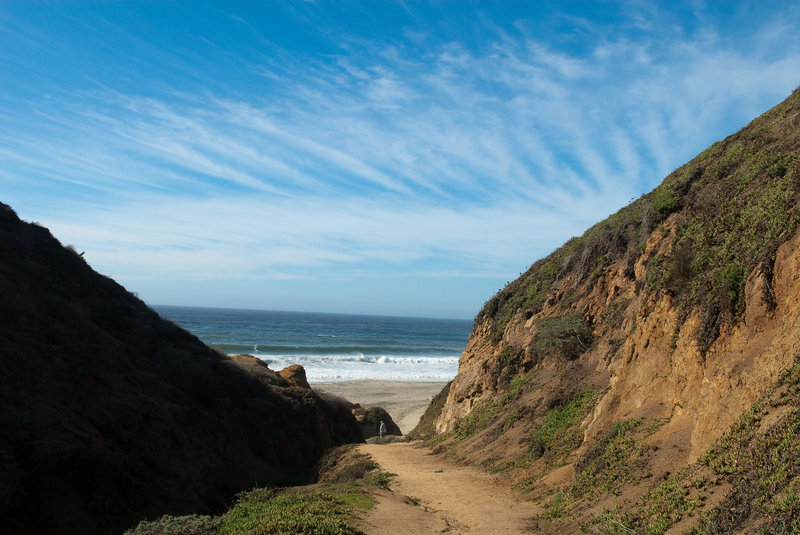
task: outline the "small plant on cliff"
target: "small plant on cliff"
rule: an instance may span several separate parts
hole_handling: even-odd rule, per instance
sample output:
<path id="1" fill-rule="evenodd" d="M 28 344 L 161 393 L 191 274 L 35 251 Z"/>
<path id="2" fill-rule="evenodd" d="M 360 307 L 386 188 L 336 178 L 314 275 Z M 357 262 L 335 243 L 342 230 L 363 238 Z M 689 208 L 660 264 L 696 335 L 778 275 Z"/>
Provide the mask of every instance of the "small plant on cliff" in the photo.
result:
<path id="1" fill-rule="evenodd" d="M 795 357 L 795 363 L 783 376 L 775 389 L 770 392 L 742 414 L 738 422 L 712 446 L 699 461 L 731 483 L 731 491 L 722 503 L 704 515 L 701 524 L 693 533 L 706 534 L 734 532 L 742 525 L 758 519 L 768 520 L 759 533 L 798 533 L 796 520 L 800 515 L 800 500 L 797 496 L 800 485 L 800 464 L 796 461 L 800 455 L 800 357 Z M 761 420 L 772 410 L 782 408 L 786 412 L 764 431 Z"/>
<path id="2" fill-rule="evenodd" d="M 653 190 L 653 209 L 658 213 L 666 215 L 676 211 L 681 207 L 681 198 L 679 193 L 670 187 L 663 185 Z"/>
<path id="3" fill-rule="evenodd" d="M 596 438 L 586 454 L 575 463 L 576 476 L 574 481 L 561 490 L 554 500 L 545 505 L 547 511 L 542 518 L 559 518 L 576 506 L 580 500 L 592 500 L 603 494 L 618 495 L 624 485 L 633 481 L 636 466 L 641 462 L 646 449 L 642 442 L 648 436 L 657 430 L 662 422 L 655 420 L 647 421 L 642 418 L 614 423 Z"/>
<path id="4" fill-rule="evenodd" d="M 508 389 L 502 399 L 502 404 L 506 405 L 517 400 L 524 391 L 529 388 L 529 386 L 532 376 L 530 372 L 517 376 L 512 379 Z"/>
<path id="5" fill-rule="evenodd" d="M 357 481 L 366 477 L 371 472 L 380 467 L 366 454 L 351 453 L 352 447 L 347 445 L 335 449 L 321 459 L 319 472 L 323 475 L 325 483 L 347 483 Z M 341 462 L 343 458 L 347 461 Z"/>
<path id="6" fill-rule="evenodd" d="M 459 441 L 474 436 L 488 427 L 497 417 L 499 410 L 499 403 L 486 399 L 480 399 L 472 409 L 469 414 L 457 421 L 452 433 L 455 438 Z"/>
<path id="7" fill-rule="evenodd" d="M 583 434 L 578 425 L 589 410 L 593 407 L 599 396 L 595 390 L 589 390 L 584 392 L 577 394 L 560 405 L 556 406 L 546 413 L 538 425 L 534 427 L 531 433 L 532 444 L 531 451 L 537 456 L 547 455 L 561 457 L 575 449 L 581 443 Z"/>
<path id="8" fill-rule="evenodd" d="M 635 533 L 645 535 L 661 535 L 675 523 L 694 514 L 702 505 L 705 498 L 703 491 L 707 483 L 705 478 L 696 476 L 697 466 L 689 466 L 677 473 L 668 476 L 664 481 L 647 491 L 632 508 L 624 512 L 617 507 L 607 510 L 593 518 L 585 527 L 596 526 L 602 529 L 604 533 Z"/>
<path id="9" fill-rule="evenodd" d="M 534 338 L 534 344 L 538 352 L 543 355 L 549 355 L 559 352 L 571 357 L 575 357 L 588 349 L 592 341 L 592 327 L 584 321 L 580 313 L 574 312 L 561 317 L 551 318 L 544 318 L 538 321 L 538 330 Z"/>
<path id="10" fill-rule="evenodd" d="M 538 459 L 543 459 L 543 468 L 536 475 L 522 479 L 514 485 L 525 493 L 534 490 L 539 479 L 559 466 L 563 466 L 568 456 L 576 450 L 582 443 L 584 429 L 580 427 L 580 423 L 595 406 L 600 396 L 596 390 L 588 390 L 576 394 L 562 402 L 553 406 L 531 430 L 531 444 L 527 453 L 509 465 L 509 468 L 526 468 Z"/>

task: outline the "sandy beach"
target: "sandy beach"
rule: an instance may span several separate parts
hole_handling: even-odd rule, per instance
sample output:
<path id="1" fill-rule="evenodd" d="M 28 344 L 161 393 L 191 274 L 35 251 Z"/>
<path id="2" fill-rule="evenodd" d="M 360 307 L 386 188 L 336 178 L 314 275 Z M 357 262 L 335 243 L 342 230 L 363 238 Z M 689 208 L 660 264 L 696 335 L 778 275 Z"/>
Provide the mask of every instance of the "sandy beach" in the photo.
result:
<path id="1" fill-rule="evenodd" d="M 447 384 L 443 382 L 415 382 L 364 380 L 353 381 L 310 383 L 316 391 L 322 391 L 342 397 L 354 403 L 358 403 L 364 407 L 380 406 L 388 412 L 405 435 L 415 427 L 431 400 Z"/>

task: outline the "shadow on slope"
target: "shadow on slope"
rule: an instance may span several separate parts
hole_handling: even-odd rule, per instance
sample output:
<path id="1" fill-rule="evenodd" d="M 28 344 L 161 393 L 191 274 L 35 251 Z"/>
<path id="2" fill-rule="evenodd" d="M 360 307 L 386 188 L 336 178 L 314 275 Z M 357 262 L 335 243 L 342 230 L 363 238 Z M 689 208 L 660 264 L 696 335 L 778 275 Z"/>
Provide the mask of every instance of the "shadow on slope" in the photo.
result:
<path id="1" fill-rule="evenodd" d="M 348 406 L 324 401 L 310 389 L 294 385 L 267 369 L 251 362 L 238 362 L 205 346 L 197 338 L 162 318 L 115 282 L 94 272 L 73 249 L 62 247 L 43 226 L 21 222 L 9 207 L 0 203 L 0 437 L 0 523 L 12 533 L 112 533 L 161 514 L 199 513 L 222 511 L 237 492 L 258 484 L 285 484 L 313 479 L 313 467 L 326 448 L 363 439 Z"/>

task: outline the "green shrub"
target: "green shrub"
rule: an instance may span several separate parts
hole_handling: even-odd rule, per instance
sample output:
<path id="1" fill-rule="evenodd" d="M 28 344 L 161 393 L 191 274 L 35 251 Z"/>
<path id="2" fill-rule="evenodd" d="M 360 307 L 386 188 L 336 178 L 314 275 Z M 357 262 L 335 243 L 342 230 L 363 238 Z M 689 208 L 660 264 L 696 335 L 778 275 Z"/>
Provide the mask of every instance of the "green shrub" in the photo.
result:
<path id="1" fill-rule="evenodd" d="M 465 416 L 457 421 L 452 434 L 459 439 L 465 439 L 474 436 L 488 427 L 497 417 L 499 408 L 497 403 L 486 399 L 482 399 L 477 401 L 471 411 Z"/>
<path id="2" fill-rule="evenodd" d="M 652 420 L 648 426 L 645 419 L 638 418 L 614 423 L 596 438 L 591 448 L 576 464 L 577 479 L 568 487 L 570 495 L 576 498 L 593 498 L 601 493 L 618 494 L 623 484 L 631 480 L 631 468 L 644 454 L 645 448 L 642 443 L 645 438 L 657 430 L 660 422 Z"/>
<path id="3" fill-rule="evenodd" d="M 736 310 L 738 304 L 742 302 L 746 277 L 746 271 L 743 265 L 737 261 L 722 266 L 716 275 L 716 285 L 720 290 L 720 295 L 725 301 L 731 310 Z"/>
<path id="4" fill-rule="evenodd" d="M 679 194 L 671 188 L 662 185 L 654 190 L 653 195 L 653 204 L 652 206 L 655 211 L 663 215 L 666 215 L 676 211 L 681 207 L 681 199 Z"/>
<path id="5" fill-rule="evenodd" d="M 498 357 L 499 362 L 502 366 L 507 367 L 514 367 L 518 363 L 522 356 L 520 352 L 511 346 L 506 346 L 503 350 Z"/>
<path id="6" fill-rule="evenodd" d="M 648 292 L 657 293 L 663 288 L 669 276 L 669 271 L 667 262 L 665 261 L 665 257 L 659 255 L 654 257 L 648 262 L 646 278 Z"/>
<path id="7" fill-rule="evenodd" d="M 582 438 L 582 433 L 579 428 L 574 430 L 586 414 L 589 408 L 593 406 L 599 395 L 595 390 L 589 390 L 584 392 L 577 394 L 562 404 L 555 407 L 548 411 L 539 423 L 531 432 L 532 444 L 532 451 L 539 456 L 551 453 L 555 450 L 560 450 L 567 446 L 570 450 L 575 449 L 570 447 L 575 441 L 579 445 Z M 566 432 L 570 429 L 574 432 Z"/>
<path id="8" fill-rule="evenodd" d="M 518 399 L 521 394 L 531 380 L 531 374 L 529 372 L 513 378 L 506 393 L 503 398 L 502 404 L 506 405 Z"/>
<path id="9" fill-rule="evenodd" d="M 219 531 L 219 535 L 288 535 L 293 534 L 328 535 L 350 535 L 363 533 L 350 525 L 348 521 L 348 512 L 343 498 L 327 493 L 318 493 L 278 494 L 266 489 L 258 489 L 242 495 L 234 507 L 221 517 Z"/>
<path id="10" fill-rule="evenodd" d="M 587 350 L 592 341 L 592 329 L 583 319 L 580 313 L 574 312 L 561 317 L 551 318 L 544 318 L 537 321 L 538 330 L 534 338 L 534 346 L 541 355 L 550 355 L 560 351 L 569 356 L 574 357 Z"/>
<path id="11" fill-rule="evenodd" d="M 161 519 L 154 521 L 141 521 L 135 529 L 126 531 L 124 535 L 215 535 L 219 526 L 219 519 L 213 517 L 198 515 L 178 516 L 180 517 L 165 515 Z"/>
<path id="12" fill-rule="evenodd" d="M 368 474 L 380 467 L 368 455 L 362 454 L 358 454 L 352 462 L 342 469 L 337 471 L 334 478 L 329 481 L 332 483 L 352 482 L 364 478 Z"/>

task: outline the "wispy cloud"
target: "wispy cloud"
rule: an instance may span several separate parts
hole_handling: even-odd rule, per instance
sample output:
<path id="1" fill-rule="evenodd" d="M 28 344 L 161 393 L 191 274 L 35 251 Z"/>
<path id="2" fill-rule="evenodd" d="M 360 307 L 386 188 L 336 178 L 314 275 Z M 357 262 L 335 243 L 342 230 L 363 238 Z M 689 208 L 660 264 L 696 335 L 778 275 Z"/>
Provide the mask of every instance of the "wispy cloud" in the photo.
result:
<path id="1" fill-rule="evenodd" d="M 88 249 L 87 259 L 110 270 L 109 274 L 125 279 L 174 277 L 180 279 L 215 278 L 271 278 L 287 276 L 299 268 L 323 267 L 342 276 L 359 272 L 365 266 L 405 265 L 409 271 L 416 262 L 428 263 L 433 274 L 445 266 L 463 275 L 498 276 L 497 263 L 512 263 L 518 257 L 517 248 L 536 249 L 539 240 L 528 228 L 532 222 L 541 228 L 547 228 L 549 214 L 531 215 L 528 204 L 514 201 L 493 207 L 460 209 L 456 206 L 445 208 L 420 205 L 399 204 L 395 201 L 366 201 L 361 198 L 338 199 L 335 203 L 322 199 L 288 200 L 271 204 L 247 197 L 227 197 L 202 201 L 174 200 L 155 203 L 148 197 L 148 203 L 135 201 L 129 205 L 72 214 L 68 220 L 56 219 L 42 221 L 60 229 L 62 235 L 80 238 L 79 247 Z M 581 229 L 577 224 L 551 231 L 566 237 Z M 495 248 L 499 250 L 489 257 L 485 252 Z M 156 271 L 152 265 L 163 263 Z"/>
<path id="2" fill-rule="evenodd" d="M 800 82 L 800 28 L 791 19 L 767 20 L 754 32 L 724 37 L 717 26 L 673 33 L 640 7 L 611 29 L 591 20 L 571 21 L 588 40 L 576 48 L 541 37 L 524 21 L 494 29 L 486 46 L 470 46 L 469 37 L 437 39 L 431 27 L 409 30 L 384 41 L 362 40 L 333 54 L 313 57 L 272 44 L 241 16 L 228 17 L 270 50 L 270 55 L 249 54 L 237 60 L 248 87 L 229 90 L 219 83 L 199 93 L 168 85 L 147 95 L 101 84 L 67 98 L 63 94 L 15 109 L 5 101 L 0 132 L 1 193 L 68 241 L 77 243 L 100 270 L 127 279 L 250 279 L 306 276 L 317 267 L 347 279 L 381 267 L 404 272 L 506 278 L 658 183 L 666 173 L 785 96 Z M 157 62 L 189 72 L 192 66 L 165 51 Z"/>

